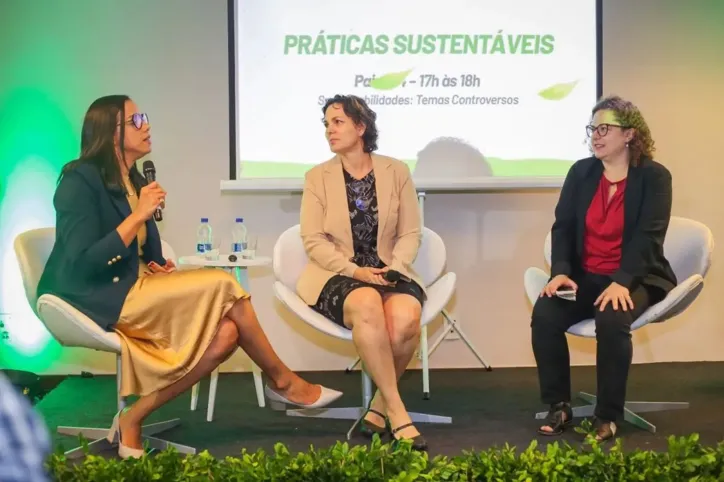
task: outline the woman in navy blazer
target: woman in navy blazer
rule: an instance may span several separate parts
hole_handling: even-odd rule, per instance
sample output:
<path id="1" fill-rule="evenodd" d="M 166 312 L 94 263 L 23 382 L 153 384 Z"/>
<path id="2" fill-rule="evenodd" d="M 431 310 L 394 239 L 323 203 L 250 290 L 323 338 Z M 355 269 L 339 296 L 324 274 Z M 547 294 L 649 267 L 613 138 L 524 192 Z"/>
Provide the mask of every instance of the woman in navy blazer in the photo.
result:
<path id="1" fill-rule="evenodd" d="M 572 420 L 569 353 L 565 333 L 574 324 L 588 318 L 595 318 L 597 346 L 597 402 L 595 410 L 598 440 L 606 440 L 616 436 L 616 423 L 623 415 L 628 373 L 632 358 L 631 325 L 647 308 L 663 299 L 676 284 L 676 278 L 663 252 L 663 245 L 670 219 L 672 200 L 671 174 L 664 166 L 651 159 L 655 144 L 641 112 L 631 103 L 613 95 L 602 100 L 593 108 L 591 125 L 587 126 L 593 156 L 576 162 L 568 172 L 556 208 L 552 229 L 551 278 L 534 307 L 532 317 L 532 343 L 538 369 L 542 401 L 550 406 L 547 422 L 538 431 L 544 435 L 559 435 Z M 557 295 L 563 291 L 575 292 L 574 301 Z"/>
<path id="2" fill-rule="evenodd" d="M 63 169 L 54 198 L 56 213 L 56 241 L 39 284 L 39 294 L 52 293 L 67 301 L 106 330 L 115 330 L 121 338 L 122 356 L 121 396 L 140 395 L 138 401 L 115 417 L 108 439 L 119 444 L 119 454 L 122 458 L 142 456 L 141 429 L 143 421 L 151 412 L 191 387 L 229 357 L 237 347 L 243 348 L 270 378 L 271 387 L 266 386 L 266 394 L 271 400 L 311 408 L 322 407 L 337 399 L 342 393 L 304 381 L 283 364 L 271 346 L 258 322 L 248 295 L 231 275 L 221 270 L 207 269 L 176 271 L 172 261 L 163 258 L 159 233 L 152 214 L 164 203 L 166 193 L 157 182 L 147 184 L 134 163 L 151 151 L 150 128 L 147 118 L 127 96 L 107 96 L 94 101 L 86 114 L 83 127 L 80 158 L 67 164 Z"/>

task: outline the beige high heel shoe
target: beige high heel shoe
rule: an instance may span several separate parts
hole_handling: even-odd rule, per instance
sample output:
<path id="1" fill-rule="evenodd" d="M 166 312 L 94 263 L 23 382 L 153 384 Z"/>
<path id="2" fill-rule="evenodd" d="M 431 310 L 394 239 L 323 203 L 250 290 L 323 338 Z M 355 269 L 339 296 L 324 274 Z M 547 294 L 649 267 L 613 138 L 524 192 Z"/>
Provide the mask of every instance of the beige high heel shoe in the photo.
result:
<path id="1" fill-rule="evenodd" d="M 120 410 L 115 416 L 107 437 L 108 442 L 112 444 L 117 442 L 119 446 L 118 454 L 121 459 L 136 458 L 140 458 L 145 455 L 145 451 L 141 449 L 136 449 L 128 447 L 122 444 L 121 439 L 121 435 L 119 421 L 119 417 L 123 410 Z"/>

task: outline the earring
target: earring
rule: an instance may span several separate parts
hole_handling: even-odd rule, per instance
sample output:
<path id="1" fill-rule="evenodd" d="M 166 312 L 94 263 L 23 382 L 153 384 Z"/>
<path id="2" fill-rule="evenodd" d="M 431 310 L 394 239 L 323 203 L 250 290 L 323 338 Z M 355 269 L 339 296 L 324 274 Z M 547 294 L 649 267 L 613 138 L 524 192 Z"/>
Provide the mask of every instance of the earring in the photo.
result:
<path id="1" fill-rule="evenodd" d="M 626 149 L 627 148 L 629 147 L 629 143 L 627 142 L 625 145 Z"/>

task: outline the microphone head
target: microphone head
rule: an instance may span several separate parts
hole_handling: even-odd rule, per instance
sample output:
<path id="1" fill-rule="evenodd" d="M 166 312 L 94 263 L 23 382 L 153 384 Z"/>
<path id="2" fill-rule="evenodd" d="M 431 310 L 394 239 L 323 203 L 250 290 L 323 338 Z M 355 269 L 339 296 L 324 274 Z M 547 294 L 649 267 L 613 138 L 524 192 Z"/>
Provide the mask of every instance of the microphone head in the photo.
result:
<path id="1" fill-rule="evenodd" d="M 151 160 L 147 160 L 143 162 L 143 169 L 144 173 L 147 172 L 155 172 L 156 170 L 154 164 Z"/>
<path id="2" fill-rule="evenodd" d="M 393 270 L 388 270 L 383 276 L 383 277 L 386 281 L 394 283 L 394 282 L 398 282 L 401 278 L 401 274 L 397 271 Z"/>

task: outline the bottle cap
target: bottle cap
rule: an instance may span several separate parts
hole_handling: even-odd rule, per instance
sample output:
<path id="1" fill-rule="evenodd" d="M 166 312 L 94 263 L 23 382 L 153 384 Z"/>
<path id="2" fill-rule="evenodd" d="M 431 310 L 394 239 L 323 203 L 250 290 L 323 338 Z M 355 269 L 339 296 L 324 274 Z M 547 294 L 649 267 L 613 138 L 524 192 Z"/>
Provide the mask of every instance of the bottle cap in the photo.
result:
<path id="1" fill-rule="evenodd" d="M 237 223 L 241 223 L 243 222 L 243 218 L 236 218 L 235 221 Z"/>
<path id="2" fill-rule="evenodd" d="M 207 218 L 201 218 L 201 222 L 204 223 L 208 223 L 209 219 Z"/>

